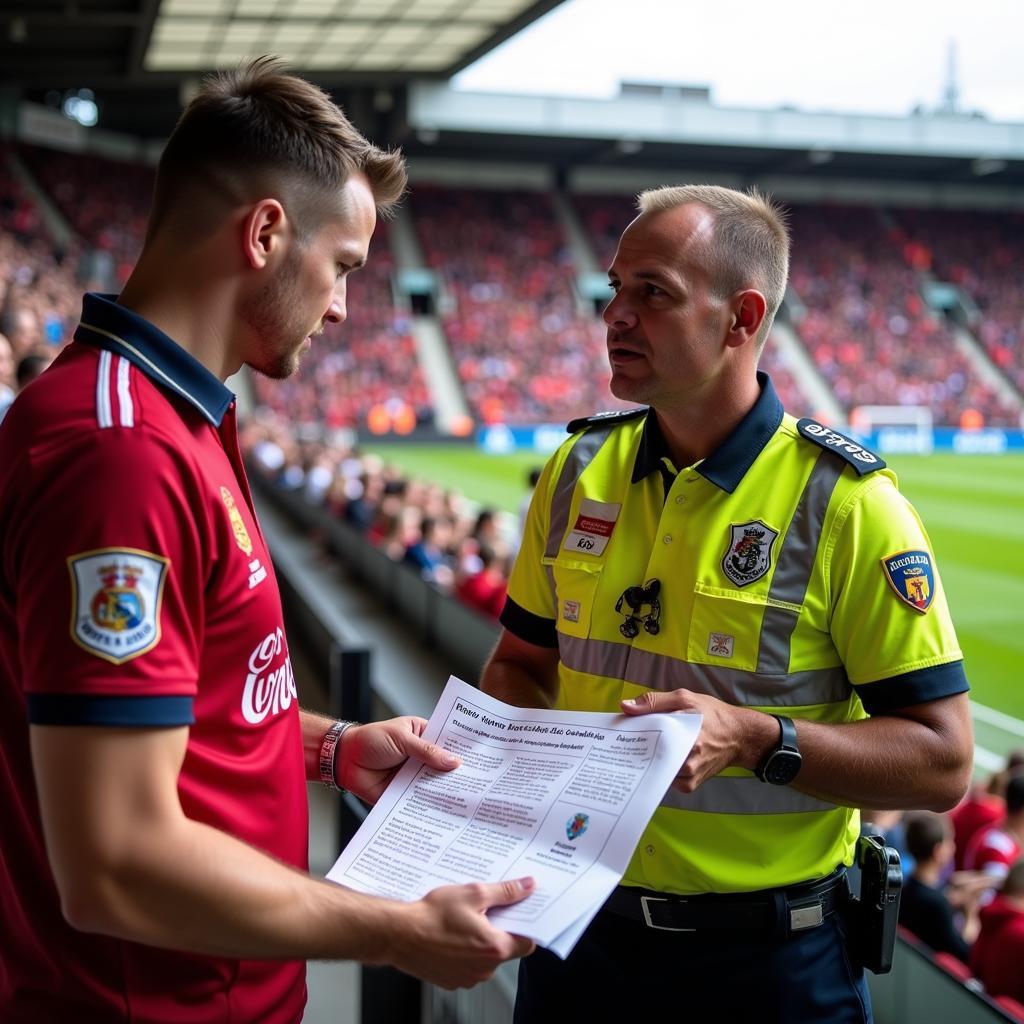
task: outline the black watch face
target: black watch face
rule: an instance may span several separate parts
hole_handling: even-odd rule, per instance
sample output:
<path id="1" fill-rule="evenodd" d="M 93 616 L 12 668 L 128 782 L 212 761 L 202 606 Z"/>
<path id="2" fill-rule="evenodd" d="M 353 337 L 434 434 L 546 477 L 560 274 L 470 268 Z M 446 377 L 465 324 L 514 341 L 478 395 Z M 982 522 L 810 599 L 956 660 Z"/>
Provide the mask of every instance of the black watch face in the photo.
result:
<path id="1" fill-rule="evenodd" d="M 798 752 L 782 750 L 777 750 L 770 757 L 763 770 L 764 781 L 774 785 L 787 785 L 795 779 L 801 766 L 801 757 Z"/>

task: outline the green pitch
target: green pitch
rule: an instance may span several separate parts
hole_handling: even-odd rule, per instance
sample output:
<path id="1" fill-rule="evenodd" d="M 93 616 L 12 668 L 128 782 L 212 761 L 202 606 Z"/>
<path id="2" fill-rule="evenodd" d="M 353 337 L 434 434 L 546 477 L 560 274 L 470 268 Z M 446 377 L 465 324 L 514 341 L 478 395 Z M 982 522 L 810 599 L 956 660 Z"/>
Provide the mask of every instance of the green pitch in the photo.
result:
<path id="1" fill-rule="evenodd" d="M 891 457 L 887 460 L 899 477 L 901 489 L 918 509 L 927 526 L 962 645 L 974 699 L 1024 720 L 1024 544 L 1016 533 L 1024 522 L 1024 455 L 976 456 L 944 454 L 940 455 Z M 478 502 L 514 512 L 528 491 L 526 481 L 530 467 L 542 464 L 545 457 L 526 452 L 497 457 L 474 449 L 439 446 L 386 445 L 375 449 L 382 457 L 403 467 L 409 473 L 457 489 Z"/>

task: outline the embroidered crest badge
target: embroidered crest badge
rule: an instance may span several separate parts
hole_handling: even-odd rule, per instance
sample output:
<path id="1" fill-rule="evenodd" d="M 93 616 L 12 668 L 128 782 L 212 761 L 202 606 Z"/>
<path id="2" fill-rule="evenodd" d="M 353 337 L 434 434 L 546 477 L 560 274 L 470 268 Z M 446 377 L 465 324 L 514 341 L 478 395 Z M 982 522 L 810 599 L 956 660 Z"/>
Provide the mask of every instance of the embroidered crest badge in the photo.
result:
<path id="1" fill-rule="evenodd" d="M 587 829 L 589 822 L 589 815 L 582 812 L 576 812 L 566 823 L 566 834 L 568 839 L 572 841 L 583 835 Z"/>
<path id="2" fill-rule="evenodd" d="M 114 664 L 121 664 L 153 648 L 160 640 L 160 609 L 169 560 L 158 555 L 134 549 L 108 549 L 86 552 L 68 559 L 72 590 L 71 634 L 74 641 L 86 650 Z"/>
<path id="3" fill-rule="evenodd" d="M 921 613 L 926 613 L 932 604 L 935 586 L 934 571 L 929 552 L 922 550 L 907 550 L 882 558 L 882 564 L 887 580 L 896 594 L 902 601 Z"/>
<path id="4" fill-rule="evenodd" d="M 221 485 L 220 492 L 222 500 L 227 510 L 236 545 L 248 557 L 252 555 L 253 547 L 251 539 L 246 528 L 240 512 L 230 491 L 225 487 Z"/>
<path id="5" fill-rule="evenodd" d="M 732 525 L 729 545 L 722 562 L 723 569 L 727 577 L 738 586 L 743 587 L 763 577 L 771 567 L 773 545 L 779 534 L 760 520 L 754 520 L 742 524 Z"/>

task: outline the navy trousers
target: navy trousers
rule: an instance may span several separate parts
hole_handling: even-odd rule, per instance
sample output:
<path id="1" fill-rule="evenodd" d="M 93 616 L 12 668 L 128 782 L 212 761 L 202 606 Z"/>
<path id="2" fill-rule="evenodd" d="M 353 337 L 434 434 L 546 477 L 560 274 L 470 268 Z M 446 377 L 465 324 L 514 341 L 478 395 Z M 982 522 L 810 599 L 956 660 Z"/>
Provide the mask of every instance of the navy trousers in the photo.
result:
<path id="1" fill-rule="evenodd" d="M 579 1019 L 633 1021 L 666 1019 L 666 1009 L 691 1024 L 707 1021 L 742 1024 L 872 1024 L 869 995 L 862 970 L 852 965 L 847 953 L 846 927 L 841 914 L 832 914 L 819 926 L 784 938 L 733 931 L 696 933 L 659 931 L 607 911 L 601 911 L 565 962 L 541 948 L 520 963 L 514 1024 L 566 1024 Z"/>

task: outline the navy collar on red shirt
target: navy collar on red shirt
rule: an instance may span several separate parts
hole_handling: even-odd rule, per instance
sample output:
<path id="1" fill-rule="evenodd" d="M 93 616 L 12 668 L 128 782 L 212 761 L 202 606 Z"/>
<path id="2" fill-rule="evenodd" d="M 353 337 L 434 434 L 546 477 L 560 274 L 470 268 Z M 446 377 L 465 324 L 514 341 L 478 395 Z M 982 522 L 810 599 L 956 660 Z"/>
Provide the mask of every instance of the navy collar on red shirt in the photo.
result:
<path id="1" fill-rule="evenodd" d="M 768 375 L 759 371 L 757 377 L 761 390 L 758 400 L 733 432 L 719 448 L 695 467 L 696 471 L 724 491 L 733 493 L 745 474 L 774 434 L 782 421 L 784 410 Z M 670 458 L 668 447 L 652 409 L 646 417 L 631 479 L 634 484 L 651 473 L 662 469 L 664 458 Z"/>
<path id="2" fill-rule="evenodd" d="M 139 315 L 116 303 L 117 296 L 88 293 L 84 296 L 81 320 L 75 332 L 74 340 L 116 352 L 125 357 L 157 384 L 185 399 L 201 411 L 210 422 L 219 427 L 227 410 L 235 396 L 222 382 L 195 358 L 161 330 Z"/>

